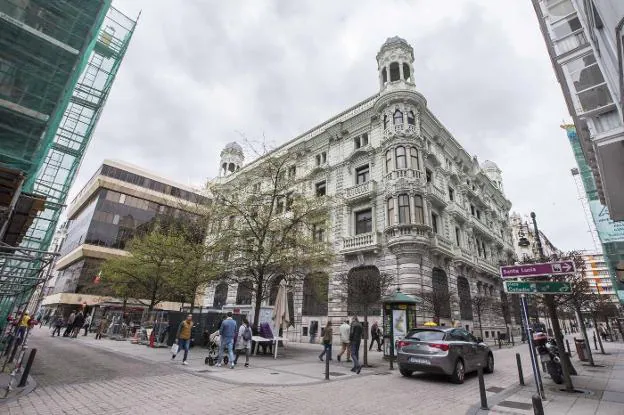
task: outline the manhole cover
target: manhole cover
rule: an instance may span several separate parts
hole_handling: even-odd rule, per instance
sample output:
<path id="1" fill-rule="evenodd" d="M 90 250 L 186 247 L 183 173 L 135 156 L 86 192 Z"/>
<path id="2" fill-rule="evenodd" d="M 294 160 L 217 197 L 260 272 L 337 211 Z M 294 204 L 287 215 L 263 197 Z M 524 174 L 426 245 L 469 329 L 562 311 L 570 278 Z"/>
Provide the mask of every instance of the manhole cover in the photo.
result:
<path id="1" fill-rule="evenodd" d="M 492 386 L 494 387 L 487 388 L 486 391 L 492 392 L 494 393 L 498 393 L 504 391 L 504 388 L 498 387 Z"/>
<path id="2" fill-rule="evenodd" d="M 329 375 L 332 376 L 344 376 L 345 374 L 346 373 L 336 372 L 329 372 Z"/>

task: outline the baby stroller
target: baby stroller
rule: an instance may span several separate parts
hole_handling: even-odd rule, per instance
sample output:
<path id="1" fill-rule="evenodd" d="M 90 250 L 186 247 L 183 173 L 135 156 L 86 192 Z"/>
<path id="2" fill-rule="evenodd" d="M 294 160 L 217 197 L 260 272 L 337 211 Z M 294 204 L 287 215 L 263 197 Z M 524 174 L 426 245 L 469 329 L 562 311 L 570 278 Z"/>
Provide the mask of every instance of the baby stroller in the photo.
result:
<path id="1" fill-rule="evenodd" d="M 205 359 L 205 364 L 208 364 L 210 366 L 214 366 L 217 362 L 218 357 L 219 353 L 219 347 L 221 346 L 220 337 L 219 331 L 215 331 L 215 332 L 209 335 L 209 341 L 207 346 L 208 350 L 208 355 Z M 223 364 L 227 365 L 229 361 L 228 354 L 223 352 Z"/>

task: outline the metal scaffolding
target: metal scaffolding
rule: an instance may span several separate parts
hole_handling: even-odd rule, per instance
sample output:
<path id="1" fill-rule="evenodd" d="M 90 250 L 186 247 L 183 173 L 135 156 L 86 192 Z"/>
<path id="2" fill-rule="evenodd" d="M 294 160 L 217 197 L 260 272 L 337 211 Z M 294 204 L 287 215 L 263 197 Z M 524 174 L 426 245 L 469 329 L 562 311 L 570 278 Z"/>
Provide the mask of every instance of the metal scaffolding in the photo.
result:
<path id="1" fill-rule="evenodd" d="M 48 251 L 68 195 L 69 190 L 74 181 L 82 160 L 134 31 L 138 19 L 133 20 L 111 6 L 107 11 L 97 34 L 93 36 L 78 67 L 82 69 L 73 88 L 69 88 L 59 102 L 65 108 L 49 119 L 44 137 L 41 141 L 44 145 L 43 160 L 35 174 L 25 180 L 24 189 L 32 194 L 45 197 L 45 208 L 36 216 L 21 242 L 19 247 L 15 249 L 0 247 L 0 319 L 9 311 L 6 306 L 20 298 L 27 302 L 35 287 L 44 281 L 43 271 L 56 254 Z M 54 135 L 51 140 L 45 139 L 48 134 Z"/>

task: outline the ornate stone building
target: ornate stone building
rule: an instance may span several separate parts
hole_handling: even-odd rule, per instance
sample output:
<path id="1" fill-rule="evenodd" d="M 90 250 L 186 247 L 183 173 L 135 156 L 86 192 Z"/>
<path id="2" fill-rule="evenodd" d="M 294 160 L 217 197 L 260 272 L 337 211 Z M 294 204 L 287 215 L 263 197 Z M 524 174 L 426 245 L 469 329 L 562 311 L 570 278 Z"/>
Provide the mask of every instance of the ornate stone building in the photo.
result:
<path id="1" fill-rule="evenodd" d="M 427 107 L 427 102 L 414 83 L 413 48 L 404 40 L 395 36 L 385 42 L 377 55 L 379 82 L 379 92 L 280 147 L 277 151 L 296 149 L 305 153 L 303 165 L 297 165 L 296 173 L 306 178 L 310 194 L 328 194 L 337 201 L 331 216 L 331 227 L 323 234 L 333 244 L 338 255 L 331 271 L 327 304 L 320 304 L 312 298 L 306 280 L 293 288 L 292 306 L 296 328 L 288 333 L 295 339 L 304 341 L 314 320 L 322 327 L 328 319 L 337 322 L 348 315 L 348 306 L 336 292 L 345 288 L 335 284 L 335 276 L 366 266 L 375 271 L 396 275 L 396 285 L 405 293 L 417 296 L 435 289 L 454 294 L 442 314 L 440 324 L 458 324 L 472 331 L 475 327 L 471 299 L 482 294 L 500 301 L 499 261 L 514 255 L 509 224 L 510 203 L 504 196 L 501 170 L 489 160 L 481 164 L 464 149 Z M 205 307 L 237 306 L 241 296 L 237 287 L 222 285 L 207 290 Z M 239 147 L 229 144 L 222 154 L 220 181 L 236 180 L 238 168 L 229 168 L 234 152 L 237 165 L 244 163 Z M 482 316 L 482 323 L 489 337 L 505 330 L 505 324 L 499 313 Z M 420 309 L 417 322 L 422 323 L 432 318 L 431 313 Z M 253 168 L 255 161 L 241 169 Z"/>

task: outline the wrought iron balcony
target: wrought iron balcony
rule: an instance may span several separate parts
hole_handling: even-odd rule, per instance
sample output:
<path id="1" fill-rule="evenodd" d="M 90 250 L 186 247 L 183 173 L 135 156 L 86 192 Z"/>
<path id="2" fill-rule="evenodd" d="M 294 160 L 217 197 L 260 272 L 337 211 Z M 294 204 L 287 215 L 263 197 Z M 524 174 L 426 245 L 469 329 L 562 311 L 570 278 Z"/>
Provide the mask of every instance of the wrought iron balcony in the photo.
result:
<path id="1" fill-rule="evenodd" d="M 348 237 L 343 237 L 343 243 L 341 253 L 345 254 L 358 252 L 365 251 L 373 251 L 381 248 L 380 247 L 379 238 L 377 232 L 371 232 Z"/>

